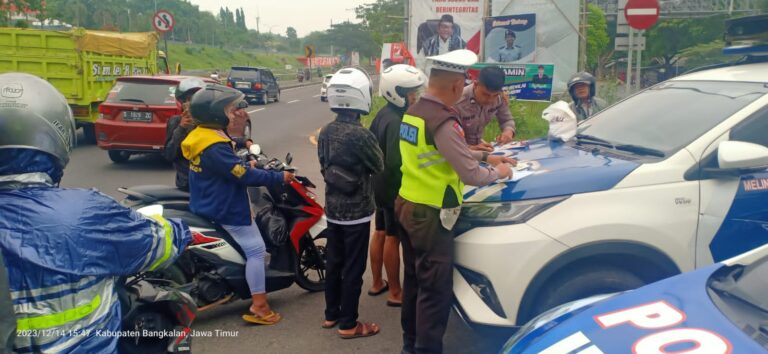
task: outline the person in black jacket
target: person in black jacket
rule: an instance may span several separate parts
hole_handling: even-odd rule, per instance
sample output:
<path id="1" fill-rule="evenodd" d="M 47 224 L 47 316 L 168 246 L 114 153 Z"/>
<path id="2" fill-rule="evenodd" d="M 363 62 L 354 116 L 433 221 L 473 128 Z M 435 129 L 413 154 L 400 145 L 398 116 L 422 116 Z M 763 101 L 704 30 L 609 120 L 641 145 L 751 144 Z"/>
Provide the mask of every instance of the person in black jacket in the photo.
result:
<path id="1" fill-rule="evenodd" d="M 189 191 L 189 162 L 181 155 L 181 143 L 195 127 L 193 120 L 189 112 L 189 101 L 193 94 L 205 86 L 205 82 L 197 78 L 190 78 L 181 81 L 178 86 L 175 92 L 175 97 L 182 106 L 182 111 L 181 115 L 173 116 L 168 120 L 166 128 L 166 137 L 165 148 L 163 152 L 164 157 L 169 161 L 173 163 L 176 173 L 175 183 L 177 188 L 185 191 Z"/>
<path id="2" fill-rule="evenodd" d="M 344 68 L 334 74 L 328 85 L 328 99 L 331 110 L 337 114 L 337 118 L 322 129 L 318 138 L 318 155 L 322 173 L 326 183 L 326 214 L 328 221 L 325 321 L 321 327 L 330 329 L 339 324 L 338 336 L 347 339 L 376 335 L 380 330 L 379 325 L 357 321 L 359 300 L 365 271 L 371 219 L 375 210 L 373 192 L 372 175 L 383 171 L 382 153 L 373 134 L 362 126 L 359 115 L 370 113 L 372 86 L 371 81 L 367 74 L 357 68 Z"/>
<path id="3" fill-rule="evenodd" d="M 400 280 L 400 257 L 399 224 L 394 212 L 394 203 L 400 188 L 402 175 L 399 143 L 402 118 L 409 106 L 417 101 L 421 90 L 426 83 L 426 76 L 418 69 L 409 65 L 399 64 L 387 68 L 382 72 L 379 85 L 380 93 L 388 102 L 377 114 L 370 127 L 377 139 L 384 156 L 384 171 L 374 176 L 376 211 L 375 230 L 370 247 L 370 261 L 373 279 L 373 284 L 368 294 L 374 296 L 389 290 L 387 306 L 399 307 L 402 302 L 402 290 Z M 387 281 L 382 280 L 382 263 L 386 269 Z"/>

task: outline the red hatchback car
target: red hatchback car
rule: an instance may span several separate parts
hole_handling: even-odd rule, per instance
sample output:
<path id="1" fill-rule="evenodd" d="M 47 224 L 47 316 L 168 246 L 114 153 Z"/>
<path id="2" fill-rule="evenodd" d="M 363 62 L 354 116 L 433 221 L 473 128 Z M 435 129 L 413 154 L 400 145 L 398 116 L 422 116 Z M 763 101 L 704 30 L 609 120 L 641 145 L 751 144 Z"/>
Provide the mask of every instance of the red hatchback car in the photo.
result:
<path id="1" fill-rule="evenodd" d="M 177 102 L 174 94 L 178 83 L 190 76 L 131 76 L 119 78 L 106 99 L 99 107 L 99 118 L 95 124 L 97 143 L 100 148 L 108 151 L 110 159 L 116 163 L 126 162 L 132 154 L 159 153 L 163 151 L 166 137 L 166 124 L 170 118 L 181 113 L 181 107 Z M 230 124 L 227 132 L 233 137 L 251 137 L 251 122 L 248 114 L 242 111 Z M 212 79 L 202 78 L 206 83 L 214 83 Z"/>

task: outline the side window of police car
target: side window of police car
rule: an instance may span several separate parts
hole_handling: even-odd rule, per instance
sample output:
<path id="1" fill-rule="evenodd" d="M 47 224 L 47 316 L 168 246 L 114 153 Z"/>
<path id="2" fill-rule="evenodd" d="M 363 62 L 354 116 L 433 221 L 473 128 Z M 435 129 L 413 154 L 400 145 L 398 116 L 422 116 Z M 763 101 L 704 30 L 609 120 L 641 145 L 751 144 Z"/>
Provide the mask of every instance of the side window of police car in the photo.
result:
<path id="1" fill-rule="evenodd" d="M 729 141 L 739 141 L 752 143 L 762 145 L 768 147 L 768 117 L 768 106 L 756 112 L 751 116 L 730 130 Z M 693 168 L 686 173 L 686 179 L 693 180 L 697 180 L 703 178 L 715 178 L 715 176 L 703 174 L 703 170 L 710 168 L 715 169 L 719 168 L 718 161 L 717 150 L 713 151 L 700 162 L 700 168 Z"/>
<path id="2" fill-rule="evenodd" d="M 730 135 L 730 141 L 742 141 L 762 145 L 768 147 L 768 106 L 761 109 L 732 129 Z"/>

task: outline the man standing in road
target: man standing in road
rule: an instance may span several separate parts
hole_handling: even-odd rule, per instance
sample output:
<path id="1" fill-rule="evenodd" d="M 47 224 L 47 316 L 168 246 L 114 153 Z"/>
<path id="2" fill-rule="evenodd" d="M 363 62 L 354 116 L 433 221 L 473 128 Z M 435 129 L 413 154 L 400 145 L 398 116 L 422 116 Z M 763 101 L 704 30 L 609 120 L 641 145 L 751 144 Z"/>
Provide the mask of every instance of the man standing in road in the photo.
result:
<path id="1" fill-rule="evenodd" d="M 500 178 L 510 177 L 512 173 L 505 158 L 470 151 L 465 143 L 459 114 L 451 107 L 462 97 L 466 69 L 477 61 L 477 56 L 469 50 L 459 50 L 444 55 L 428 58 L 432 63 L 427 92 L 417 103 L 410 107 L 403 118 L 400 130 L 400 150 L 402 161 L 402 184 L 395 205 L 395 211 L 402 226 L 402 240 L 404 252 L 405 277 L 401 323 L 403 328 L 403 353 L 442 353 L 442 339 L 447 324 L 452 296 L 453 258 L 454 247 L 452 229 L 458 217 L 463 198 L 463 181 L 472 185 L 486 185 Z M 483 167 L 478 163 L 481 158 L 497 167 Z"/>
<path id="2" fill-rule="evenodd" d="M 331 328 L 339 324 L 338 334 L 341 338 L 348 339 L 371 336 L 380 332 L 379 325 L 358 321 L 358 306 L 367 260 L 370 223 L 375 211 L 372 176 L 383 171 L 382 153 L 373 133 L 363 127 L 360 121 L 360 115 L 370 113 L 372 100 L 372 84 L 368 74 L 357 68 L 346 68 L 335 73 L 329 82 L 327 92 L 330 109 L 337 114 L 336 119 L 321 130 L 318 137 L 318 155 L 322 174 L 326 183 L 326 215 L 328 220 L 326 288 L 325 295 L 326 302 L 325 317 L 322 328 Z"/>
<path id="3" fill-rule="evenodd" d="M 172 162 L 176 171 L 175 183 L 177 188 L 185 191 L 189 191 L 189 162 L 182 156 L 181 149 L 181 143 L 194 128 L 194 123 L 189 110 L 189 101 L 193 94 L 205 86 L 205 84 L 201 79 L 195 78 L 181 80 L 175 91 L 175 96 L 182 108 L 181 115 L 173 116 L 168 120 L 166 128 L 166 140 L 163 155 L 168 161 Z"/>
<path id="4" fill-rule="evenodd" d="M 599 112 L 607 106 L 605 101 L 596 96 L 596 80 L 594 76 L 587 72 L 580 72 L 573 75 L 568 82 L 568 91 L 574 101 L 569 106 L 576 116 L 578 121 L 584 120 Z"/>
<path id="5" fill-rule="evenodd" d="M 466 138 L 466 142 L 472 150 L 488 152 L 493 152 L 493 146 L 483 140 L 485 128 L 490 122 L 493 116 L 497 118 L 501 132 L 496 138 L 497 143 L 504 144 L 511 142 L 515 135 L 515 123 L 509 109 L 509 102 L 502 89 L 505 81 L 505 75 L 502 69 L 496 66 L 488 66 L 480 70 L 479 77 L 470 85 L 464 88 L 462 96 L 455 106 L 459 114 Z"/>
<path id="6" fill-rule="evenodd" d="M 368 294 L 374 296 L 389 290 L 387 305 L 395 307 L 401 306 L 402 296 L 400 277 L 400 227 L 394 212 L 394 202 L 400 188 L 402 175 L 399 142 L 400 125 L 406 110 L 418 100 L 421 90 L 426 83 L 426 76 L 417 68 L 403 64 L 396 64 L 382 71 L 379 86 L 381 95 L 387 101 L 387 105 L 379 111 L 371 124 L 370 129 L 376 137 L 384 155 L 384 171 L 374 176 L 376 208 L 375 231 L 370 244 L 371 270 L 373 278 L 373 285 Z M 386 270 L 388 282 L 382 280 L 382 263 Z"/>

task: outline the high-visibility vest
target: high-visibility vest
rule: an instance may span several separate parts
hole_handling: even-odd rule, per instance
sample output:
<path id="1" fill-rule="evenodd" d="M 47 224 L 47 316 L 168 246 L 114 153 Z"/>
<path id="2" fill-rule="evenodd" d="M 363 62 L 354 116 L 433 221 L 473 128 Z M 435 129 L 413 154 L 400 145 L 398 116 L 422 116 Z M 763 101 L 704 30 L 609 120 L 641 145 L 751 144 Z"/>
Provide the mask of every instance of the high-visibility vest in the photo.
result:
<path id="1" fill-rule="evenodd" d="M 426 124 L 424 119 L 411 115 L 405 114 L 400 127 L 400 140 L 399 144 L 402 161 L 401 170 L 403 174 L 401 186 L 399 193 L 402 198 L 414 203 L 423 204 L 438 208 L 450 208 L 460 206 L 463 200 L 462 193 L 464 186 L 454 169 L 439 152 L 433 142 L 427 142 Z M 455 195 L 455 199 L 445 200 L 446 193 L 450 188 Z"/>

